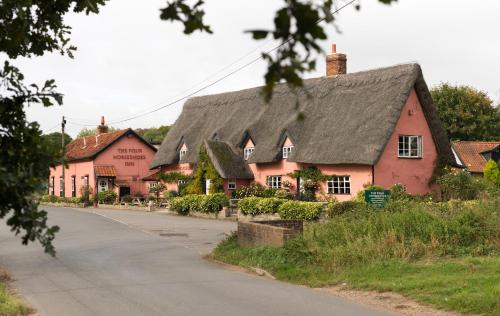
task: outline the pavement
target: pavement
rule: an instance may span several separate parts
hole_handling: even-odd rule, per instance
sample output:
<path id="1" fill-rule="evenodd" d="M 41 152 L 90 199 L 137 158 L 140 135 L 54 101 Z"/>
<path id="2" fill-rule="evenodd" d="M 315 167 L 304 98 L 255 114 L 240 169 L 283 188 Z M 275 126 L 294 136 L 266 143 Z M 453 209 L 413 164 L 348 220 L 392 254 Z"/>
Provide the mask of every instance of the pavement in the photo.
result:
<path id="1" fill-rule="evenodd" d="M 237 228 L 235 222 L 174 216 L 161 214 L 132 211 L 97 209 L 81 209 L 45 207 L 48 212 L 50 224 L 56 224 L 62 227 L 55 240 L 57 258 L 46 255 L 38 244 L 23 246 L 19 237 L 15 237 L 4 223 L 0 223 L 0 264 L 8 269 L 15 280 L 14 286 L 30 305 L 37 309 L 39 315 L 59 316 L 78 315 L 204 315 L 240 315 L 391 315 L 386 311 L 373 309 L 322 291 L 277 281 L 244 272 L 230 270 L 221 265 L 202 259 L 225 235 Z"/>

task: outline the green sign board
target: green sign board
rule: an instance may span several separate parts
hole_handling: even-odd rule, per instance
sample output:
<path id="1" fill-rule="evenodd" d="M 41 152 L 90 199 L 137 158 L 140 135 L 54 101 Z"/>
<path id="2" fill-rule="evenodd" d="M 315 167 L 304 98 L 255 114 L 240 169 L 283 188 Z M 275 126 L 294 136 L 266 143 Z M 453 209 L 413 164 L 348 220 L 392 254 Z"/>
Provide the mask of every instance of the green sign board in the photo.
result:
<path id="1" fill-rule="evenodd" d="M 390 195 L 390 191 L 388 190 L 366 190 L 365 193 L 365 201 L 373 206 L 378 208 L 382 208 L 388 199 Z"/>

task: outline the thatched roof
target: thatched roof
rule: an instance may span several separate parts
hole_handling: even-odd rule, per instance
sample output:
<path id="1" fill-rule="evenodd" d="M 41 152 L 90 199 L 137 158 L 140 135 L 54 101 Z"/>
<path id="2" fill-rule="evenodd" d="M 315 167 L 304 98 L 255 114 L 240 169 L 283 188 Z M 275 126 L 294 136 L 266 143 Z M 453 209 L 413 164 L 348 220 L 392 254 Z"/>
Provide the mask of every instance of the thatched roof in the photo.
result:
<path id="1" fill-rule="evenodd" d="M 255 144 L 255 150 L 248 163 L 266 163 L 281 160 L 281 147 L 286 137 L 290 138 L 296 148 L 288 160 L 304 163 L 321 164 L 359 164 L 374 165 L 378 160 L 393 131 L 412 88 L 416 90 L 439 153 L 444 160 L 452 164 L 454 160 L 446 133 L 442 127 L 420 68 L 419 64 L 408 64 L 331 77 L 324 77 L 304 80 L 304 89 L 293 91 L 283 84 L 277 86 L 271 102 L 267 105 L 262 96 L 260 87 L 238 91 L 192 98 L 187 101 L 180 116 L 165 138 L 150 168 L 177 163 L 179 146 L 184 142 L 189 150 L 184 160 L 190 163 L 196 163 L 199 147 L 206 140 L 215 140 L 224 141 L 236 154 L 241 156 L 245 141 L 250 137 Z M 304 119 L 298 119 L 298 113 L 304 113 Z"/>
<path id="2" fill-rule="evenodd" d="M 220 176 L 225 179 L 253 179 L 254 177 L 250 169 L 244 160 L 242 156 L 234 153 L 229 144 L 219 141 L 205 140 L 205 146 L 209 157 Z"/>

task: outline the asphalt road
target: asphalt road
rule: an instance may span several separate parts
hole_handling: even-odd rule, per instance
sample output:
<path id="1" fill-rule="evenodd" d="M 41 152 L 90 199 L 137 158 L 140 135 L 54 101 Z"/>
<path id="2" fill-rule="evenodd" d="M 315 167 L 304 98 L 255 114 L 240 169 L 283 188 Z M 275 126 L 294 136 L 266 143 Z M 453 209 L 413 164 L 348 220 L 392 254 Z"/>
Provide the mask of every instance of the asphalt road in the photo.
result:
<path id="1" fill-rule="evenodd" d="M 50 222 L 62 227 L 56 238 L 57 259 L 44 254 L 39 245 L 22 246 L 19 238 L 12 235 L 4 224 L 0 224 L 0 264 L 8 269 L 16 280 L 14 285 L 30 304 L 36 308 L 40 315 L 60 316 L 87 315 L 218 315 L 372 315 L 388 315 L 388 312 L 372 309 L 317 290 L 276 281 L 242 272 L 233 271 L 202 259 L 202 255 L 208 253 L 226 233 L 236 229 L 235 222 L 198 219 L 129 211 L 57 208 L 47 208 Z"/>

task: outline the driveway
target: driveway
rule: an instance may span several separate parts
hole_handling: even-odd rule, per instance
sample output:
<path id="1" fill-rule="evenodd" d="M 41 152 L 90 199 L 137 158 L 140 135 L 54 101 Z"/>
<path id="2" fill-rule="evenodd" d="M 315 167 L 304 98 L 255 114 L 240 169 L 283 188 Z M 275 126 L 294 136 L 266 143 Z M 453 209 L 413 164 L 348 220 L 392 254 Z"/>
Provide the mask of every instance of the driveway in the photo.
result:
<path id="1" fill-rule="evenodd" d="M 40 315 L 60 316 L 77 315 L 218 315 L 388 315 L 388 312 L 372 309 L 317 290 L 276 281 L 237 271 L 232 271 L 202 259 L 227 233 L 237 228 L 235 222 L 199 219 L 129 211 L 94 209 L 46 208 L 49 214 L 50 223 L 59 225 L 61 229 L 56 238 L 57 259 L 45 255 L 39 245 L 22 246 L 19 237 L 14 237 L 4 223 L 0 224 L 0 263 L 12 273 L 16 281 L 14 285 L 32 306 L 37 309 Z"/>

